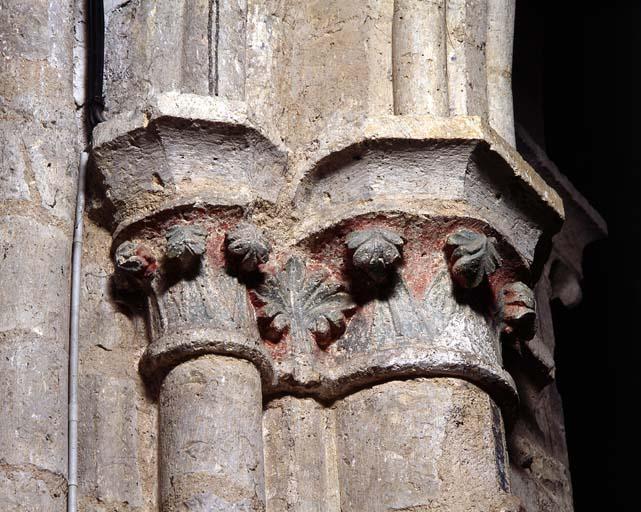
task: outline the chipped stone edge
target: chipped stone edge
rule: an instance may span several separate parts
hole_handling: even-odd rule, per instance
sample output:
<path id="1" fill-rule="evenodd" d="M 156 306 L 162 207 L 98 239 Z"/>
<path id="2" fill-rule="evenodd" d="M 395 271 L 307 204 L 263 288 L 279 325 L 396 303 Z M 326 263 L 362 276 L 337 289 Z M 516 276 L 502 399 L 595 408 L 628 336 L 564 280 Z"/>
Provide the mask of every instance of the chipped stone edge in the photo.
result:
<path id="1" fill-rule="evenodd" d="M 390 115 L 365 118 L 351 126 L 349 130 L 341 130 L 339 137 L 334 137 L 332 132 L 319 136 L 320 142 L 317 147 L 308 151 L 308 158 L 297 158 L 293 173 L 292 188 L 287 195 L 293 200 L 301 187 L 304 187 L 321 160 L 332 154 L 361 144 L 398 139 L 425 141 L 433 140 L 438 141 L 450 140 L 465 141 L 480 143 L 484 142 L 508 164 L 513 171 L 515 177 L 526 187 L 535 193 L 541 200 L 559 219 L 563 220 L 565 215 L 562 200 L 558 193 L 544 181 L 528 163 L 521 157 L 519 153 L 479 116 L 457 116 L 448 118 L 429 116 L 394 116 Z"/>
<path id="2" fill-rule="evenodd" d="M 352 357 L 349 361 L 332 363 L 329 367 L 309 357 L 296 364 L 309 370 L 302 373 L 303 380 L 292 376 L 286 367 L 274 360 L 266 349 L 259 341 L 238 332 L 204 328 L 175 331 L 161 337 L 149 345 L 139 363 L 140 372 L 149 380 L 160 378 L 177 364 L 207 354 L 225 355 L 239 357 L 253 363 L 260 372 L 266 398 L 285 392 L 313 397 L 327 401 L 332 401 L 366 387 L 390 381 L 409 378 L 456 377 L 470 382 L 488 392 L 509 418 L 515 410 L 519 400 L 515 384 L 511 376 L 499 366 L 448 348 L 429 348 L 424 339 L 406 343 L 404 348 L 387 349 L 375 354 L 365 354 Z"/>
<path id="3" fill-rule="evenodd" d="M 138 109 L 120 114 L 96 126 L 93 131 L 93 148 L 97 148 L 129 134 L 134 131 L 147 128 L 150 123 L 172 118 L 213 123 L 222 123 L 241 126 L 256 132 L 271 143 L 273 147 L 284 154 L 288 153 L 287 149 L 280 143 L 270 138 L 248 119 L 246 102 L 236 101 L 214 96 L 204 96 L 173 91 L 156 95 L 146 105 L 141 105 Z"/>

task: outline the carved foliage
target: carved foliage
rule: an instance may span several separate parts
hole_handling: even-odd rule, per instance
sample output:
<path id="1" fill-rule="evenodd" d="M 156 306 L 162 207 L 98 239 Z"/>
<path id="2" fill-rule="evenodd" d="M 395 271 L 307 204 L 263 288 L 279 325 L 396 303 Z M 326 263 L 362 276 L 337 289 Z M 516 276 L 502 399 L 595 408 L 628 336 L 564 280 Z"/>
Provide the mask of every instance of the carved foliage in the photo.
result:
<path id="1" fill-rule="evenodd" d="M 240 269 L 244 272 L 253 272 L 257 270 L 259 265 L 268 262 L 271 246 L 261 230 L 252 224 L 246 223 L 240 223 L 235 230 L 229 232 L 226 238 L 228 254 L 239 263 Z"/>
<path id="2" fill-rule="evenodd" d="M 265 316 L 271 319 L 271 327 L 279 337 L 288 330 L 295 339 L 307 336 L 308 332 L 313 334 L 319 343 L 327 342 L 344 327 L 344 312 L 355 307 L 349 295 L 341 290 L 341 285 L 330 280 L 323 271 L 306 274 L 305 263 L 299 257 L 291 257 L 287 262 L 284 269 L 273 276 L 269 276 L 256 292 L 257 297 L 264 303 L 263 310 Z"/>
<path id="3" fill-rule="evenodd" d="M 534 336 L 536 329 L 535 297 L 533 292 L 528 286 L 521 282 L 515 282 L 506 285 L 501 289 L 498 302 L 501 327 L 501 333 L 505 336 L 511 339 L 528 340 Z"/>
<path id="4" fill-rule="evenodd" d="M 349 249 L 354 251 L 352 258 L 354 266 L 364 271 L 370 278 L 376 282 L 382 282 L 388 275 L 390 270 L 401 258 L 400 248 L 403 244 L 403 238 L 393 231 L 381 228 L 374 228 L 365 230 L 355 231 L 349 234 L 346 239 L 346 243 Z"/>
<path id="5" fill-rule="evenodd" d="M 477 232 L 466 229 L 461 229 L 448 237 L 446 243 L 446 249 L 449 254 L 449 263 L 452 277 L 457 284 L 464 288 L 474 288 L 480 285 L 484 278 L 494 272 L 501 264 L 501 259 L 494 246 L 495 240 Z"/>
<path id="6" fill-rule="evenodd" d="M 194 265 L 206 251 L 206 244 L 207 232 L 203 227 L 195 225 L 175 225 L 167 230 L 166 235 L 167 244 L 166 249 L 166 254 L 169 259 L 178 261 L 182 266 L 187 267 Z"/>
<path id="7" fill-rule="evenodd" d="M 125 241 L 117 249 L 115 253 L 115 261 L 116 269 L 121 272 L 137 278 L 147 278 L 153 276 L 158 267 L 157 261 L 150 249 L 142 245 L 129 241 Z"/>

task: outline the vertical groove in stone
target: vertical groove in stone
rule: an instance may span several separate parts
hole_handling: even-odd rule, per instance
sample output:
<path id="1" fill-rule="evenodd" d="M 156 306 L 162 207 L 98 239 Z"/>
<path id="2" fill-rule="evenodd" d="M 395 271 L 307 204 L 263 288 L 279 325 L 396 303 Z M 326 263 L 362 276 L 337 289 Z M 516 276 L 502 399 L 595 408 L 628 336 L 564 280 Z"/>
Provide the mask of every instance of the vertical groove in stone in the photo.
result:
<path id="1" fill-rule="evenodd" d="M 394 111 L 395 115 L 424 115 L 447 116 L 449 111 L 447 89 L 445 0 L 426 1 L 422 0 L 395 0 L 394 5 L 392 40 Z"/>
<path id="2" fill-rule="evenodd" d="M 450 116 L 463 115 L 469 115 L 480 116 L 486 119 L 488 106 L 487 97 L 486 58 L 487 16 L 487 0 L 447 0 L 446 10 L 448 95 L 449 99 L 449 112 Z"/>
<path id="3" fill-rule="evenodd" d="M 208 77 L 209 87 L 208 89 L 209 95 L 218 95 L 218 48 L 219 26 L 219 0 L 211 0 L 209 3 L 208 18 Z"/>
<path id="4" fill-rule="evenodd" d="M 514 121 L 512 94 L 512 64 L 515 9 L 515 0 L 488 0 L 487 47 L 486 51 L 487 69 L 487 92 L 489 123 L 501 136 L 514 146 L 515 142 Z"/>

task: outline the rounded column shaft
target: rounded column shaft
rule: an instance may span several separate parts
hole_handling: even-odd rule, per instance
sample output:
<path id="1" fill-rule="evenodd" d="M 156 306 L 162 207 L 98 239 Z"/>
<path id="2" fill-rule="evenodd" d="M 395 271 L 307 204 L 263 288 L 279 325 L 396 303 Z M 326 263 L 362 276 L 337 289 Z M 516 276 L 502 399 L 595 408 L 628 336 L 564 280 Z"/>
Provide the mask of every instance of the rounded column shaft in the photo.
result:
<path id="1" fill-rule="evenodd" d="M 513 499 L 507 495 L 508 489 L 502 419 L 495 404 L 487 394 L 472 384 L 458 379 L 435 378 L 388 382 L 350 395 L 336 404 L 339 474 L 341 486 L 341 511 L 346 512 L 358 511 L 385 512 L 395 510 L 422 510 L 456 512 L 486 512 L 513 509 L 504 507 Z"/>
<path id="2" fill-rule="evenodd" d="M 262 410 L 261 384 L 259 374 L 255 367 L 247 361 L 223 356 L 208 355 L 181 364 L 173 369 L 164 380 L 160 393 L 160 484 L 161 508 L 164 512 L 202 510 L 255 512 L 265 510 L 264 499 L 263 454 L 261 422 Z"/>
<path id="3" fill-rule="evenodd" d="M 392 52 L 394 79 L 394 114 L 399 115 L 415 114 L 419 115 L 428 114 L 438 116 L 445 116 L 449 114 L 445 34 L 446 30 L 445 17 L 445 0 L 430 2 L 419 0 L 397 0 L 395 4 L 393 26 Z"/>

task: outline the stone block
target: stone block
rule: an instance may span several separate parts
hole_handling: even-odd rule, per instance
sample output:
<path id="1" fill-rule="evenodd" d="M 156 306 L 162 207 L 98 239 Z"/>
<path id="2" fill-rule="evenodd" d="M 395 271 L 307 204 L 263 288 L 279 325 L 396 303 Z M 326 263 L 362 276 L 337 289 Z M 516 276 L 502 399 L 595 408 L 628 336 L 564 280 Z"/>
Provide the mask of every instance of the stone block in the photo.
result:
<path id="1" fill-rule="evenodd" d="M 137 396 L 134 382 L 105 375 L 94 374 L 80 377 L 79 429 L 79 470 L 82 496 L 91 496 L 104 503 L 126 503 L 132 507 L 143 506 L 143 501 L 137 433 L 138 426 L 136 400 Z"/>
<path id="2" fill-rule="evenodd" d="M 4 512 L 55 512 L 64 510 L 66 503 L 66 482 L 62 479 L 57 479 L 52 475 L 33 473 L 27 469 L 0 467 L 0 509 Z"/>
<path id="3" fill-rule="evenodd" d="M 3 398 L 3 417 L 0 423 L 0 461 L 17 466 L 28 465 L 59 475 L 65 475 L 67 468 L 67 353 L 64 346 L 57 340 L 26 333 L 5 338 L 0 333 L 0 394 Z"/>
<path id="4" fill-rule="evenodd" d="M 111 297 L 111 273 L 104 266 L 91 261 L 85 261 L 83 265 L 83 277 L 84 285 L 82 289 L 80 328 L 80 338 L 85 346 L 94 345 L 110 351 L 118 347 L 126 347 L 131 345 L 135 335 L 133 324 L 122 309 L 115 304 Z"/>
<path id="5" fill-rule="evenodd" d="M 69 298 L 69 268 L 71 245 L 68 235 L 56 227 L 44 224 L 32 218 L 8 215 L 0 217 L 0 305 L 0 333 L 13 330 L 22 330 L 53 340 L 59 348 L 67 344 Z"/>
<path id="6" fill-rule="evenodd" d="M 3 95 L 3 107 L 26 117 L 54 123 L 61 120 L 75 120 L 72 91 L 72 52 L 73 38 L 69 36 L 73 29 L 73 10 L 74 0 L 35 0 L 28 2 L 17 0 L 1 0 L 0 5 L 0 89 Z"/>
<path id="7" fill-rule="evenodd" d="M 6 130 L 3 126 L 0 130 L 0 200 L 29 200 L 31 197 L 26 176 L 27 174 L 23 150 L 20 143 L 13 135 L 13 130 Z"/>

